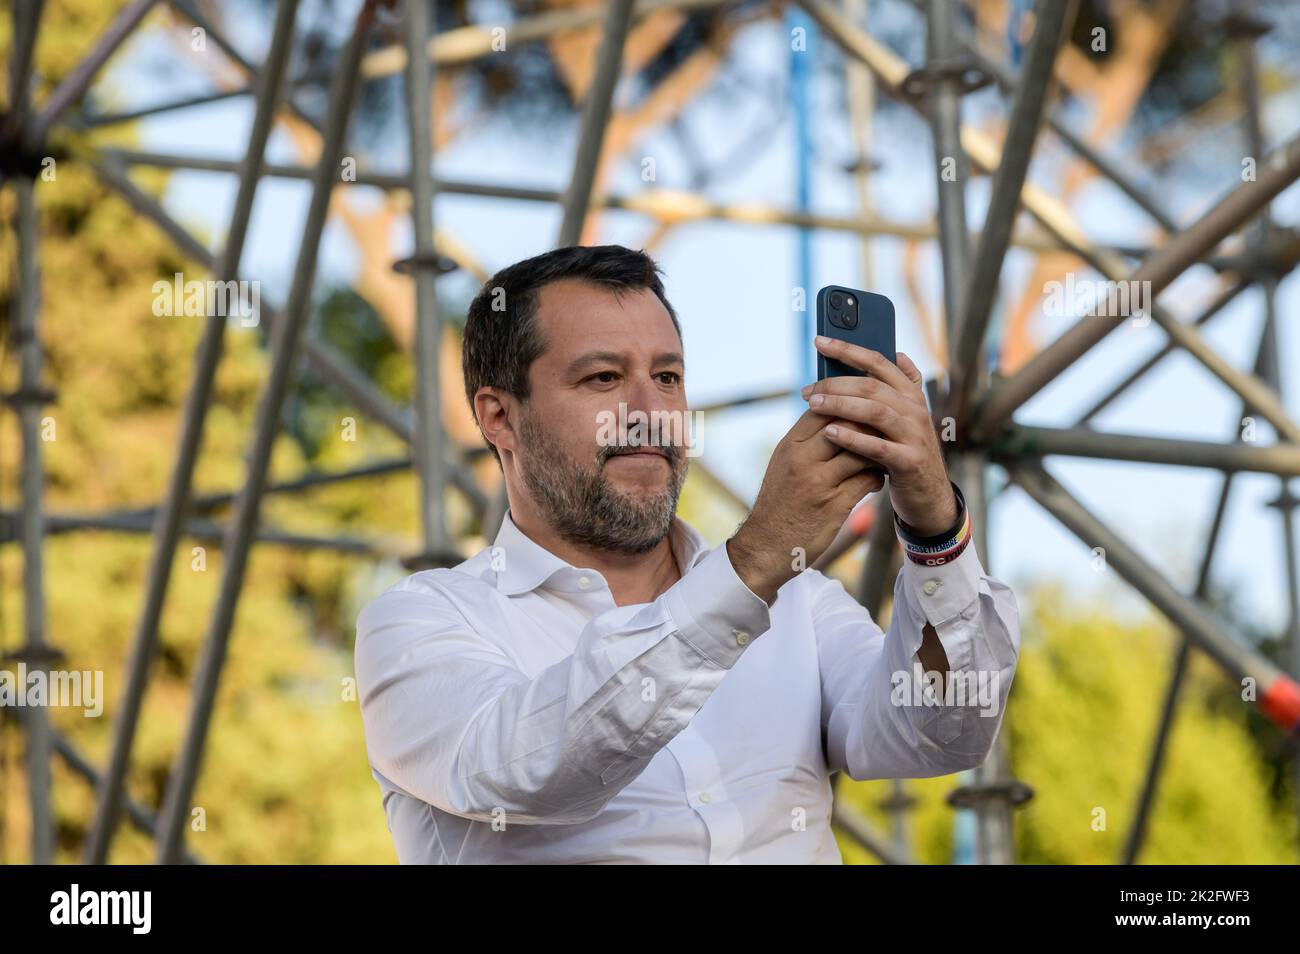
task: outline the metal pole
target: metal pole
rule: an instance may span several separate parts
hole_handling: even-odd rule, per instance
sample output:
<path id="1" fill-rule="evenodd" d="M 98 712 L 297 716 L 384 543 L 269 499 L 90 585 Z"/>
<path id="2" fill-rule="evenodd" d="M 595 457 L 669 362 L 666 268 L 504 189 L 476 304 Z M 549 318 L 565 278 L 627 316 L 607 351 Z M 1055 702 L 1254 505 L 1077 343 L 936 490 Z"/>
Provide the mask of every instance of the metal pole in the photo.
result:
<path id="1" fill-rule="evenodd" d="M 850 59 L 845 64 L 845 84 L 856 156 L 856 163 L 853 174 L 858 197 L 858 211 L 863 217 L 871 216 L 874 205 L 871 190 L 872 155 L 874 138 L 875 82 L 870 70 L 860 62 Z M 875 283 L 871 244 L 864 235 L 861 245 L 861 288 L 870 288 Z M 847 18 L 865 27 L 869 12 L 867 0 L 843 0 L 843 11 Z"/>
<path id="2" fill-rule="evenodd" d="M 12 13 L 13 25 L 10 78 L 10 108 L 1 137 L 7 142 L 19 139 L 30 108 L 30 89 L 31 71 L 36 39 L 45 0 L 15 0 Z"/>
<path id="3" fill-rule="evenodd" d="M 1290 492 L 1288 484 L 1283 481 L 1277 498 L 1267 505 L 1278 508 L 1285 554 L 1285 569 L 1287 580 L 1288 606 L 1288 622 L 1284 642 L 1287 652 L 1286 664 L 1293 677 L 1300 673 L 1300 582 L 1300 562 L 1297 557 L 1296 548 L 1295 510 L 1300 504 L 1300 499 Z M 1300 811 L 1300 758 L 1300 752 L 1292 751 L 1293 788 L 1297 811 Z"/>
<path id="4" fill-rule="evenodd" d="M 391 458 L 340 471 L 310 471 L 297 478 L 269 483 L 265 490 L 266 495 L 291 492 L 373 476 L 381 476 L 410 469 L 412 462 L 409 458 Z M 236 499 L 237 492 L 228 491 L 194 496 L 190 499 L 188 510 L 192 513 L 205 513 L 228 505 Z M 158 513 L 159 506 L 114 509 L 104 516 L 152 519 Z"/>
<path id="5" fill-rule="evenodd" d="M 1134 819 L 1127 836 L 1121 861 L 1125 865 L 1135 864 L 1146 837 L 1150 816 L 1177 707 L 1177 703 L 1188 668 L 1191 654 L 1191 641 L 1180 636 L 1178 649 L 1162 706 L 1160 718 L 1152 745 Z M 1230 482 L 1231 478 L 1225 478 L 1225 486 Z"/>
<path id="6" fill-rule="evenodd" d="M 1133 822 L 1126 840 L 1122 861 L 1127 866 L 1135 863 L 1146 835 L 1148 823 L 1181 690 L 1190 662 L 1192 642 L 1182 634 L 1162 706 L 1160 719 L 1148 759 L 1148 765 Z M 1213 558 L 1225 518 L 1234 478 L 1230 472 L 1224 476 L 1216 509 L 1206 541 L 1194 596 L 1203 601 L 1207 598 Z"/>
<path id="7" fill-rule="evenodd" d="M 169 781 L 160 817 L 157 859 L 162 864 L 175 862 L 183 845 L 183 827 L 200 768 L 202 753 L 258 516 L 271 455 L 298 343 L 308 314 L 321 236 L 326 222 L 331 194 L 339 173 L 348 121 L 355 97 L 360 63 L 375 11 L 375 0 L 366 0 L 358 14 L 354 30 L 332 80 L 325 137 L 304 228 L 292 285 L 282 319 L 273 330 L 271 371 L 257 410 L 253 444 L 249 452 L 246 486 L 240 494 L 224 548 L 225 564 L 217 604 L 203 647 L 196 680 L 195 694 L 184 744 Z"/>
<path id="8" fill-rule="evenodd" d="M 1020 198 L 1026 210 L 1061 243 L 1112 280 L 1150 282 L 1151 299 L 1300 175 L 1300 136 L 1296 137 L 1261 163 L 1258 178 L 1234 190 L 1191 227 L 1179 233 L 1130 274 L 1117 256 L 1089 242 L 1066 206 L 1027 182 Z M 1080 321 L 1052 345 L 1034 357 L 1017 375 L 996 387 L 980 406 L 975 435 L 1004 423 L 1014 411 L 1128 316 L 1098 320 L 1092 317 Z M 1300 426 L 1290 419 L 1275 392 L 1258 380 L 1236 370 L 1193 330 L 1172 319 L 1161 307 L 1152 305 L 1152 315 L 1169 336 L 1234 391 L 1259 409 L 1259 413 L 1291 440 L 1300 442 Z M 916 99 L 903 89 L 908 74 L 906 64 L 892 51 L 857 28 L 823 0 L 797 0 L 845 50 L 869 66 L 892 95 L 916 107 Z M 980 129 L 962 129 L 962 144 L 975 165 L 989 172 L 997 169 L 1000 149 Z"/>
<path id="9" fill-rule="evenodd" d="M 394 404 L 347 358 L 323 340 L 309 334 L 304 337 L 301 347 L 303 362 L 341 396 L 375 419 L 408 444 L 414 442 L 414 428 L 410 411 Z M 100 180 L 124 199 L 138 212 L 151 220 L 188 256 L 208 269 L 217 269 L 217 259 L 204 244 L 166 212 L 155 198 L 138 189 L 113 161 L 92 164 Z M 454 464 L 451 473 L 452 482 L 466 497 L 478 514 L 486 509 L 485 498 L 474 477 L 461 464 Z M 273 326 L 281 320 L 276 310 L 264 301 L 261 307 L 262 314 Z"/>
<path id="10" fill-rule="evenodd" d="M 970 270 L 970 241 L 965 210 L 965 185 L 968 175 L 968 162 L 961 140 L 961 100 L 964 92 L 963 67 L 956 42 L 955 27 L 960 11 L 955 0 L 926 0 L 928 57 L 924 71 L 935 153 L 943 275 L 950 366 L 954 363 L 958 324 L 962 319 L 965 292 L 976 273 Z M 951 805 L 974 809 L 977 829 L 977 857 L 980 864 L 1014 864 L 1013 786 L 1003 740 L 999 734 L 987 759 L 975 772 L 973 784 L 959 788 L 950 795 Z M 950 455 L 975 523 L 982 529 L 977 536 L 977 549 L 986 546 L 983 463 L 978 454 Z M 1020 162 L 1028 163 L 1028 151 L 1035 135 L 1031 130 L 1027 142 L 1015 144 L 1024 151 L 1024 156 L 1004 155 L 999 168 L 1009 163 L 1008 173 Z M 1016 183 L 1012 199 L 1003 199 L 1015 209 L 1021 188 Z M 994 262 L 982 265 L 995 273 L 1001 262 L 1001 252 Z M 983 343 L 981 331 L 975 350 Z"/>
<path id="11" fill-rule="evenodd" d="M 1135 864 L 1144 842 L 1182 687 L 1189 668 L 1192 642 L 1185 634 L 1181 639 L 1163 704 L 1133 822 L 1126 839 L 1122 862 L 1127 865 Z M 1204 601 L 1208 596 L 1214 556 L 1223 527 L 1236 473 L 1228 471 L 1224 475 L 1212 522 L 1208 532 L 1197 581 L 1193 594 L 1196 599 Z M 1254 374 L 1261 374 L 1267 362 L 1272 328 L 1276 318 L 1271 308 L 1266 308 L 1265 325 L 1260 337 L 1254 365 Z M 1243 290 L 1248 283 L 1243 280 L 1227 290 L 1201 318 L 1207 320 L 1225 303 Z M 1145 367 L 1150 367 L 1164 355 L 1164 350 L 1154 356 Z M 1249 408 L 1243 401 L 1240 407 L 1240 415 L 1248 414 Z M 1104 401 L 1094 407 L 1085 419 L 1105 405 Z M 1118 394 L 1126 382 L 1121 382 L 1120 388 L 1111 391 L 1111 395 Z M 1253 72 L 1249 72 L 1246 81 L 1248 87 L 1253 77 Z M 1267 210 L 1262 219 L 1267 222 Z M 1259 143 L 1258 136 L 1252 142 Z"/>
<path id="12" fill-rule="evenodd" d="M 378 557 L 391 557 L 399 555 L 396 546 L 386 546 L 383 541 L 366 540 L 348 536 L 321 537 L 287 532 L 264 526 L 253 536 L 257 542 L 303 549 L 325 549 Z M 152 525 L 150 518 L 126 514 L 82 514 L 51 513 L 46 516 L 46 536 L 88 529 L 95 529 L 128 533 L 151 533 Z M 193 538 L 223 543 L 229 534 L 228 526 L 216 522 L 190 519 L 181 526 L 180 534 Z M 11 519 L 14 513 L 0 511 L 0 518 Z"/>
<path id="13" fill-rule="evenodd" d="M 347 358 L 323 341 L 309 335 L 304 340 L 302 348 L 304 362 L 342 395 L 407 442 L 413 441 L 414 429 L 408 412 L 394 405 L 374 387 L 366 375 L 351 365 Z M 135 211 L 153 221 L 178 247 L 183 253 L 204 267 L 214 271 L 218 268 L 218 259 L 203 243 L 167 213 L 156 199 L 139 189 L 117 165 L 115 161 L 91 163 L 101 182 L 129 203 Z M 280 320 L 276 309 L 264 302 L 261 308 L 262 315 L 273 325 Z"/>
<path id="14" fill-rule="evenodd" d="M 932 224 L 899 222 L 874 215 L 833 215 L 809 213 L 752 203 L 730 205 L 716 202 L 693 192 L 657 189 L 628 195 L 604 194 L 592 197 L 592 207 L 629 211 L 674 224 L 708 221 L 721 221 L 755 226 L 809 228 L 843 232 L 869 237 L 886 237 L 917 241 L 934 240 L 939 232 Z M 563 193 L 548 189 L 486 183 L 434 177 L 435 191 L 444 194 L 548 203 L 563 202 Z M 100 151 L 102 158 L 129 165 L 217 172 L 237 172 L 237 162 L 207 157 L 171 155 L 147 151 L 111 148 Z M 1011 246 L 1035 252 L 1074 251 L 1059 240 L 1042 233 L 1022 231 L 1013 236 Z M 408 191 L 408 177 L 359 170 L 355 180 L 347 185 L 369 185 L 392 192 Z M 310 180 L 311 168 L 273 163 L 264 165 L 264 177 Z M 1141 256 L 1145 249 L 1096 246 L 1105 253 Z"/>
<path id="15" fill-rule="evenodd" d="M 227 315 L 208 315 L 195 358 L 192 380 L 185 408 L 178 451 L 167 493 L 155 519 L 144 606 L 135 634 L 126 672 L 127 683 L 114 731 L 114 740 L 85 851 L 87 864 L 106 864 L 119 817 L 122 795 L 152 661 L 157 650 L 160 623 L 203 434 L 203 424 L 211 401 L 228 321 Z M 255 112 L 225 246 L 215 270 L 218 282 L 236 281 L 260 175 L 261 168 L 289 55 L 298 0 L 279 0 L 270 48 L 259 78 Z"/>
<path id="16" fill-rule="evenodd" d="M 967 280 L 970 244 L 965 205 L 965 185 L 969 172 L 969 164 L 961 143 L 961 112 L 962 82 L 957 61 L 954 27 L 959 12 L 956 0 L 926 0 L 928 59 L 926 67 L 928 102 L 935 158 L 945 309 L 949 341 L 953 341 L 953 332 L 961 313 L 961 299 Z"/>
<path id="17" fill-rule="evenodd" d="M 507 26 L 508 45 L 512 50 L 528 43 L 543 40 L 560 33 L 577 31 L 601 23 L 602 5 L 588 5 L 559 7 L 518 19 Z M 425 54 L 439 67 L 462 65 L 497 52 L 499 39 L 493 26 L 474 24 L 445 31 L 429 41 Z M 395 45 L 372 51 L 363 61 L 362 74 L 366 80 L 402 72 L 406 66 L 406 50 L 404 45 Z M 641 0 L 634 5 L 633 20 L 641 20 L 655 13 L 674 11 L 681 12 L 719 8 L 730 0 Z"/>
<path id="18" fill-rule="evenodd" d="M 18 389 L 6 398 L 16 408 L 21 440 L 20 483 L 23 511 L 20 527 L 23 551 L 23 609 L 24 645 L 8 657 L 25 662 L 33 670 L 47 670 L 61 655 L 47 644 L 43 552 L 45 530 L 43 505 L 42 406 L 54 396 L 41 387 L 43 350 L 40 338 L 41 276 L 38 257 L 39 225 L 31 173 L 14 176 L 17 271 L 10 332 L 19 354 L 20 372 Z M 51 864 L 54 857 L 54 827 L 51 809 L 51 772 L 52 732 L 46 707 L 36 706 L 23 710 L 25 757 L 31 818 L 32 864 Z M 41 14 L 40 3 L 17 4 L 13 10 L 14 42 L 24 44 L 25 50 L 15 50 L 11 73 L 11 122 L 16 122 L 15 135 L 22 136 L 29 109 L 29 72 Z"/>
<path id="19" fill-rule="evenodd" d="M 595 72 L 587 93 L 574 162 L 569 184 L 563 200 L 563 217 L 556 243 L 557 248 L 571 246 L 579 242 L 593 198 L 594 185 L 615 89 L 620 75 L 624 47 L 632 16 L 633 0 L 609 0 Z M 507 490 L 504 478 L 484 521 L 484 532 L 489 540 L 496 535 L 508 509 Z"/>
<path id="20" fill-rule="evenodd" d="M 1030 787 L 1013 776 L 1005 733 L 1000 730 L 986 760 L 971 773 L 971 781 L 953 790 L 948 797 L 949 804 L 956 808 L 972 809 L 975 814 L 977 863 L 985 865 L 1015 865 L 1014 809 L 1028 801 L 1034 795 Z M 951 467 L 955 480 L 962 488 L 975 530 L 975 547 L 981 563 L 986 569 L 990 567 L 986 469 L 984 455 L 979 452 L 965 452 L 951 455 Z"/>
<path id="21" fill-rule="evenodd" d="M 78 129 L 90 129 L 130 122 L 166 113 L 256 94 L 256 85 L 241 88 L 224 90 L 192 96 L 152 106 L 109 114 L 81 114 L 74 119 Z"/>
<path id="22" fill-rule="evenodd" d="M 1299 502 L 1290 492 L 1288 479 L 1284 476 L 1279 482 L 1279 497 L 1270 504 L 1278 509 L 1287 585 L 1288 620 L 1284 643 L 1287 653 L 1286 665 L 1292 677 L 1300 680 L 1300 568 L 1297 564 L 1296 537 L 1294 510 Z M 1251 155 L 1260 158 L 1267 146 L 1262 122 L 1259 83 L 1259 70 L 1255 44 L 1256 34 L 1244 30 L 1236 41 L 1242 60 L 1242 88 L 1245 104 L 1246 143 Z M 1265 315 L 1257 362 L 1257 372 L 1285 400 L 1278 357 L 1277 298 L 1279 276 L 1270 265 L 1266 263 L 1261 285 Z M 1253 250 L 1261 257 L 1268 247 L 1272 226 L 1270 210 L 1265 206 L 1252 239 Z M 1292 790 L 1296 810 L 1300 814 L 1300 750 L 1291 752 Z M 1250 18 L 1255 12 L 1255 0 L 1246 0 L 1242 14 Z"/>
<path id="23" fill-rule="evenodd" d="M 42 405 L 53 397 L 40 386 L 43 350 L 39 335 L 41 279 L 37 256 L 39 236 L 33 179 L 25 175 L 14 179 L 17 203 L 15 228 L 18 254 L 17 314 L 12 326 L 20 363 L 20 387 L 7 398 L 17 409 L 22 450 L 20 480 L 23 511 L 20 525 L 23 553 L 23 611 L 25 644 L 9 658 L 23 660 L 31 669 L 46 669 L 61 656 L 47 644 L 43 554 L 44 535 L 42 437 Z M 52 864 L 54 851 L 54 829 L 50 803 L 51 789 L 50 763 L 52 739 L 47 708 L 38 705 L 24 711 L 26 765 L 32 821 L 32 863 Z"/>
<path id="24" fill-rule="evenodd" d="M 614 93 L 620 75 L 624 47 L 632 16 L 633 0 L 609 0 L 597 60 L 595 74 L 588 89 L 573 170 L 565 197 L 563 218 L 557 241 L 558 248 L 578 244 L 588 214 Z"/>
<path id="25" fill-rule="evenodd" d="M 899 548 L 894 525 L 894 512 L 888 490 L 884 489 L 878 496 L 876 513 L 861 571 L 858 589 L 858 601 L 876 618 L 882 612 L 891 579 L 897 574 L 890 574 L 898 562 Z"/>
<path id="26" fill-rule="evenodd" d="M 170 6 L 197 27 L 221 50 L 223 54 L 251 80 L 256 82 L 258 70 L 225 36 L 216 24 L 206 18 L 192 0 L 169 0 Z M 319 133 L 323 131 L 319 121 L 300 107 L 294 98 L 294 91 L 291 86 L 283 100 L 285 106 L 300 120 Z M 304 178 L 311 179 L 310 170 Z"/>
<path id="27" fill-rule="evenodd" d="M 1208 468 L 1229 472 L 1241 471 L 1276 474 L 1283 477 L 1300 476 L 1300 446 L 1288 443 L 1264 446 L 1237 443 L 1229 444 L 1100 432 L 1085 428 L 1059 429 L 1011 425 L 994 436 L 989 446 L 998 456 L 1012 458 L 1054 455 Z"/>
<path id="28" fill-rule="evenodd" d="M 848 55 L 866 64 L 873 72 L 888 93 L 906 104 L 919 108 L 917 98 L 904 86 L 909 74 L 907 64 L 887 47 L 858 28 L 824 0 L 797 0 L 829 35 L 835 39 Z M 1103 247 L 1090 242 L 1065 205 L 1028 182 L 1020 198 L 1023 206 L 1062 247 L 1078 255 L 1104 272 L 1123 274 L 1124 266 L 1121 256 L 1129 253 L 1125 250 Z M 975 128 L 967 127 L 962 130 L 962 144 L 973 164 L 991 174 L 1000 163 L 1000 150 L 988 135 Z M 1207 348 L 1194 352 L 1200 361 L 1213 352 Z M 1232 370 L 1217 366 L 1212 369 L 1217 374 L 1228 374 Z M 1155 310 L 1157 320 L 1161 320 L 1161 309 Z"/>
<path id="29" fill-rule="evenodd" d="M 899 852 L 891 841 L 880 835 L 860 813 L 844 804 L 841 800 L 836 800 L 832 810 L 832 823 L 842 829 L 861 846 L 875 855 L 883 862 L 890 865 L 907 865 L 912 863 L 905 853 Z"/>
<path id="30" fill-rule="evenodd" d="M 375 419 L 391 432 L 409 444 L 415 442 L 415 427 L 411 410 L 396 405 L 381 391 L 377 389 L 371 379 L 346 356 L 322 339 L 310 334 L 303 339 L 303 363 L 322 378 L 342 396 L 357 405 L 359 410 Z"/>
<path id="31" fill-rule="evenodd" d="M 788 58 L 789 110 L 792 118 L 795 204 L 799 213 L 808 213 L 812 202 L 812 178 L 810 111 L 808 101 L 810 78 L 809 58 L 815 38 L 813 26 L 797 7 L 787 6 L 784 11 L 786 31 L 793 36 L 795 30 L 802 30 L 806 41 L 803 50 L 792 42 Z M 793 376 L 797 382 L 815 378 L 814 321 L 806 308 L 794 311 Z M 795 233 L 795 273 L 797 286 L 804 290 L 804 303 L 813 297 L 813 237 L 810 228 L 800 228 Z M 796 415 L 803 412 L 798 398 L 793 398 L 792 406 Z"/>
<path id="32" fill-rule="evenodd" d="M 1167 341 L 1159 350 L 1094 403 L 1079 418 L 1075 426 L 1085 425 L 1177 348 L 1172 342 Z M 1248 279 L 1242 279 L 1222 291 L 1191 323 L 1195 327 L 1203 326 L 1216 316 L 1242 292 L 1253 283 Z"/>
<path id="33" fill-rule="evenodd" d="M 416 302 L 416 331 L 414 353 L 416 373 L 416 437 L 413 454 L 418 464 L 420 491 L 419 503 L 423 532 L 423 552 L 404 562 L 409 570 L 453 566 L 463 560 L 448 537 L 445 518 L 446 485 L 445 444 L 440 405 L 440 363 L 442 328 L 436 293 L 437 258 L 433 222 L 434 192 L 431 166 L 433 135 L 432 115 L 434 74 L 424 50 L 428 38 L 436 33 L 436 11 L 430 11 L 427 0 L 405 0 L 405 39 L 408 53 L 406 75 L 412 215 L 415 251 L 413 261 Z"/>
<path id="34" fill-rule="evenodd" d="M 100 786 L 100 773 L 62 733 L 55 732 L 53 736 L 54 751 L 59 755 L 73 772 L 80 775 L 94 787 Z M 124 802 L 123 809 L 125 814 L 135 828 L 142 833 L 152 837 L 155 830 L 155 820 L 154 816 L 128 797 Z M 186 864 L 202 864 L 202 860 L 187 851 L 183 857 Z"/>
<path id="35" fill-rule="evenodd" d="M 134 0 L 121 10 L 90 52 L 56 88 L 51 94 L 29 128 L 25 140 L 29 147 L 37 147 L 43 143 L 53 125 L 64 112 L 83 95 L 97 73 L 155 4 L 158 0 Z"/>
<path id="36" fill-rule="evenodd" d="M 1259 702 L 1261 711 L 1286 731 L 1293 729 L 1296 718 L 1274 708 L 1287 692 L 1300 692 L 1293 681 L 1273 663 L 1254 650 L 1246 647 L 1244 638 L 1233 637 L 1225 623 L 1196 601 L 1182 594 L 1125 542 L 1090 512 L 1038 464 L 1008 462 L 1008 471 L 1014 482 L 1088 546 L 1103 548 L 1107 564 L 1140 593 L 1234 679 L 1252 678 L 1261 691 Z"/>
<path id="37" fill-rule="evenodd" d="M 1126 280 L 1149 284 L 1151 302 L 1176 278 L 1210 251 L 1227 236 L 1249 220 L 1300 175 L 1300 136 L 1295 137 L 1258 165 L 1258 177 L 1235 188 L 1192 225 L 1171 237 L 1170 241 L 1141 264 Z M 1050 345 L 1036 354 L 1015 376 L 994 387 L 981 409 L 980 427 L 993 428 L 1007 420 L 1024 403 L 1130 316 L 1092 316 L 1082 318 Z M 1208 368 L 1253 406 L 1290 440 L 1300 443 L 1300 427 L 1291 421 L 1274 391 L 1258 380 L 1235 370 L 1191 329 L 1177 321 L 1160 324 L 1175 342 L 1193 353 Z"/>
<path id="38" fill-rule="evenodd" d="M 1013 98 L 1001 160 L 994 175 L 991 199 L 965 288 L 964 307 L 950 348 L 950 412 L 958 422 L 964 422 L 971 394 L 977 383 L 983 344 L 999 282 L 999 276 L 1019 209 L 1021 194 L 1051 84 L 1056 55 L 1076 6 L 1061 0 L 1038 0 L 1034 8 L 1034 32 Z"/>
<path id="39" fill-rule="evenodd" d="M 1177 231 L 1177 223 L 1151 196 L 1136 185 L 1131 178 L 1074 132 L 1055 110 L 1048 110 L 1046 117 L 1047 124 L 1069 149 L 1117 187 L 1152 218 L 1166 233 Z M 1018 89 L 1019 79 L 1012 68 L 984 54 L 973 40 L 963 37 L 959 41 L 963 49 L 969 53 L 980 68 L 992 76 L 1003 90 Z M 912 0 L 918 5 L 921 0 Z"/>

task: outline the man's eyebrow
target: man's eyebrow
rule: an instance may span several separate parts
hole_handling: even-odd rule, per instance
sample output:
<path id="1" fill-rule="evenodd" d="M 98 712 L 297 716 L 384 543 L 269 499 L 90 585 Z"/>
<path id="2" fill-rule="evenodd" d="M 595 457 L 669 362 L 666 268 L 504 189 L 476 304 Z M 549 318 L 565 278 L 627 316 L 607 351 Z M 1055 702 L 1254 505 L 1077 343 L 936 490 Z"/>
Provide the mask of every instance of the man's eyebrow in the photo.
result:
<path id="1" fill-rule="evenodd" d="M 587 367 L 598 364 L 614 364 L 621 367 L 625 362 L 624 356 L 618 353 L 605 351 L 589 352 L 575 359 L 564 371 L 566 376 L 578 373 Z"/>
<path id="2" fill-rule="evenodd" d="M 564 371 L 565 377 L 580 374 L 585 368 L 601 364 L 612 364 L 623 368 L 626 362 L 626 357 L 620 353 L 605 351 L 589 352 L 577 358 Z M 652 367 L 668 364 L 684 365 L 684 358 L 680 352 L 662 352 L 654 356 L 652 360 Z"/>

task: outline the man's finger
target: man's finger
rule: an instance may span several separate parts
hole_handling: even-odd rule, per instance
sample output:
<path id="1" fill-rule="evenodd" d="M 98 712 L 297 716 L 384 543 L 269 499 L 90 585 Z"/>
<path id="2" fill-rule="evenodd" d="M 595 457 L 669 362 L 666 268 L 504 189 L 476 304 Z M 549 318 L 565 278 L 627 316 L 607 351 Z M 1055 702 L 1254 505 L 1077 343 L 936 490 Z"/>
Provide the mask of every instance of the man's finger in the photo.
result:
<path id="1" fill-rule="evenodd" d="M 839 491 L 856 504 L 861 502 L 868 495 L 879 491 L 884 487 L 885 476 L 879 472 L 865 471 L 848 477 L 839 487 Z"/>
<path id="2" fill-rule="evenodd" d="M 828 473 L 833 484 L 838 485 L 847 479 L 857 474 L 869 471 L 880 472 L 874 463 L 853 453 L 835 446 L 836 454 L 824 464 L 828 469 Z"/>
<path id="3" fill-rule="evenodd" d="M 825 462 L 843 449 L 826 438 L 825 429 L 835 419 L 809 410 L 803 413 L 788 433 L 787 437 L 794 442 L 803 445 L 813 462 Z M 847 421 L 838 421 L 843 427 L 863 427 Z"/>
<path id="4" fill-rule="evenodd" d="M 897 365 L 918 390 L 923 390 L 923 377 L 919 369 L 911 359 L 904 352 L 896 352 Z"/>
<path id="5" fill-rule="evenodd" d="M 791 440 L 802 442 L 816 436 L 824 427 L 827 422 L 824 416 L 819 415 L 809 409 L 803 413 L 788 432 L 788 436 Z"/>
<path id="6" fill-rule="evenodd" d="M 899 444 L 877 436 L 865 434 L 846 422 L 837 419 L 824 430 L 826 440 L 849 452 L 869 460 L 891 471 L 902 448 Z"/>
<path id="7" fill-rule="evenodd" d="M 924 406 L 923 400 L 919 401 L 912 389 L 904 392 L 877 378 L 857 376 L 837 376 L 817 383 L 809 392 L 805 399 L 811 403 L 814 396 L 819 395 L 830 396 L 834 395 L 873 399 L 885 404 L 902 414 L 914 411 L 918 405 Z"/>
<path id="8" fill-rule="evenodd" d="M 872 436 L 880 436 L 880 432 L 871 426 L 850 420 L 826 416 L 822 416 L 823 426 L 815 438 L 817 445 L 816 460 L 824 462 L 843 452 L 843 446 L 829 439 L 825 429 L 833 424 L 845 430 L 850 430 L 860 434 Z"/>
<path id="9" fill-rule="evenodd" d="M 818 351 L 825 356 L 839 361 L 858 370 L 864 371 L 884 381 L 901 390 L 912 388 L 912 382 L 893 362 L 878 352 L 840 340 L 818 335 L 814 341 Z"/>
<path id="10" fill-rule="evenodd" d="M 848 395 L 831 395 L 819 394 L 810 399 L 810 408 L 819 413 L 864 425 L 873 428 L 887 438 L 902 443 L 907 442 L 916 431 L 910 418 L 885 401 Z"/>

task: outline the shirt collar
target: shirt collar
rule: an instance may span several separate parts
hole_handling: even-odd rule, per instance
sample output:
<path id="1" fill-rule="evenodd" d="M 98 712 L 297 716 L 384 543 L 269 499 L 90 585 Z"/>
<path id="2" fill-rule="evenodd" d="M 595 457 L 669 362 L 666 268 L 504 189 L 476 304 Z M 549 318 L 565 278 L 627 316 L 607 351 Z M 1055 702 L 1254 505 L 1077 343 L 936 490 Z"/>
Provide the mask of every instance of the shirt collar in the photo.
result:
<path id="1" fill-rule="evenodd" d="M 517 527 L 508 509 L 492 548 L 491 565 L 496 569 L 496 588 L 508 596 L 531 592 L 549 583 L 565 590 L 570 588 L 565 582 L 584 573 L 598 573 L 593 570 L 574 567 L 534 541 Z M 679 517 L 674 517 L 669 533 L 670 544 L 683 572 L 688 571 L 707 555 L 708 545 L 698 531 Z"/>

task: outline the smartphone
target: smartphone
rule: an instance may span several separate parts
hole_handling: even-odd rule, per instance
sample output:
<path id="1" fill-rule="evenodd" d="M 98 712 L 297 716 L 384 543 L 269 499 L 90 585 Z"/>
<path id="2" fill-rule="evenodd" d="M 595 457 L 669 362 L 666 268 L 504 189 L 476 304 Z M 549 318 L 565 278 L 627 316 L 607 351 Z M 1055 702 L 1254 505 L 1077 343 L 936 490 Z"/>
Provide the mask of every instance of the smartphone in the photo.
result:
<path id="1" fill-rule="evenodd" d="M 846 341 L 879 352 L 896 365 L 895 327 L 895 310 L 891 300 L 881 295 L 831 284 L 818 292 L 816 303 L 817 335 Z M 817 376 L 819 381 L 829 377 L 850 375 L 865 376 L 864 372 L 817 352 Z M 887 472 L 882 466 L 867 468 L 883 477 Z M 880 436 L 874 428 L 867 428 L 868 433 Z"/>
<path id="2" fill-rule="evenodd" d="M 818 335 L 846 341 L 881 353 L 896 364 L 895 325 L 895 310 L 891 300 L 881 295 L 831 284 L 821 289 L 816 297 L 816 318 Z M 819 380 L 834 376 L 851 375 L 863 376 L 864 372 L 833 359 L 828 359 L 818 351 L 817 374 Z"/>

